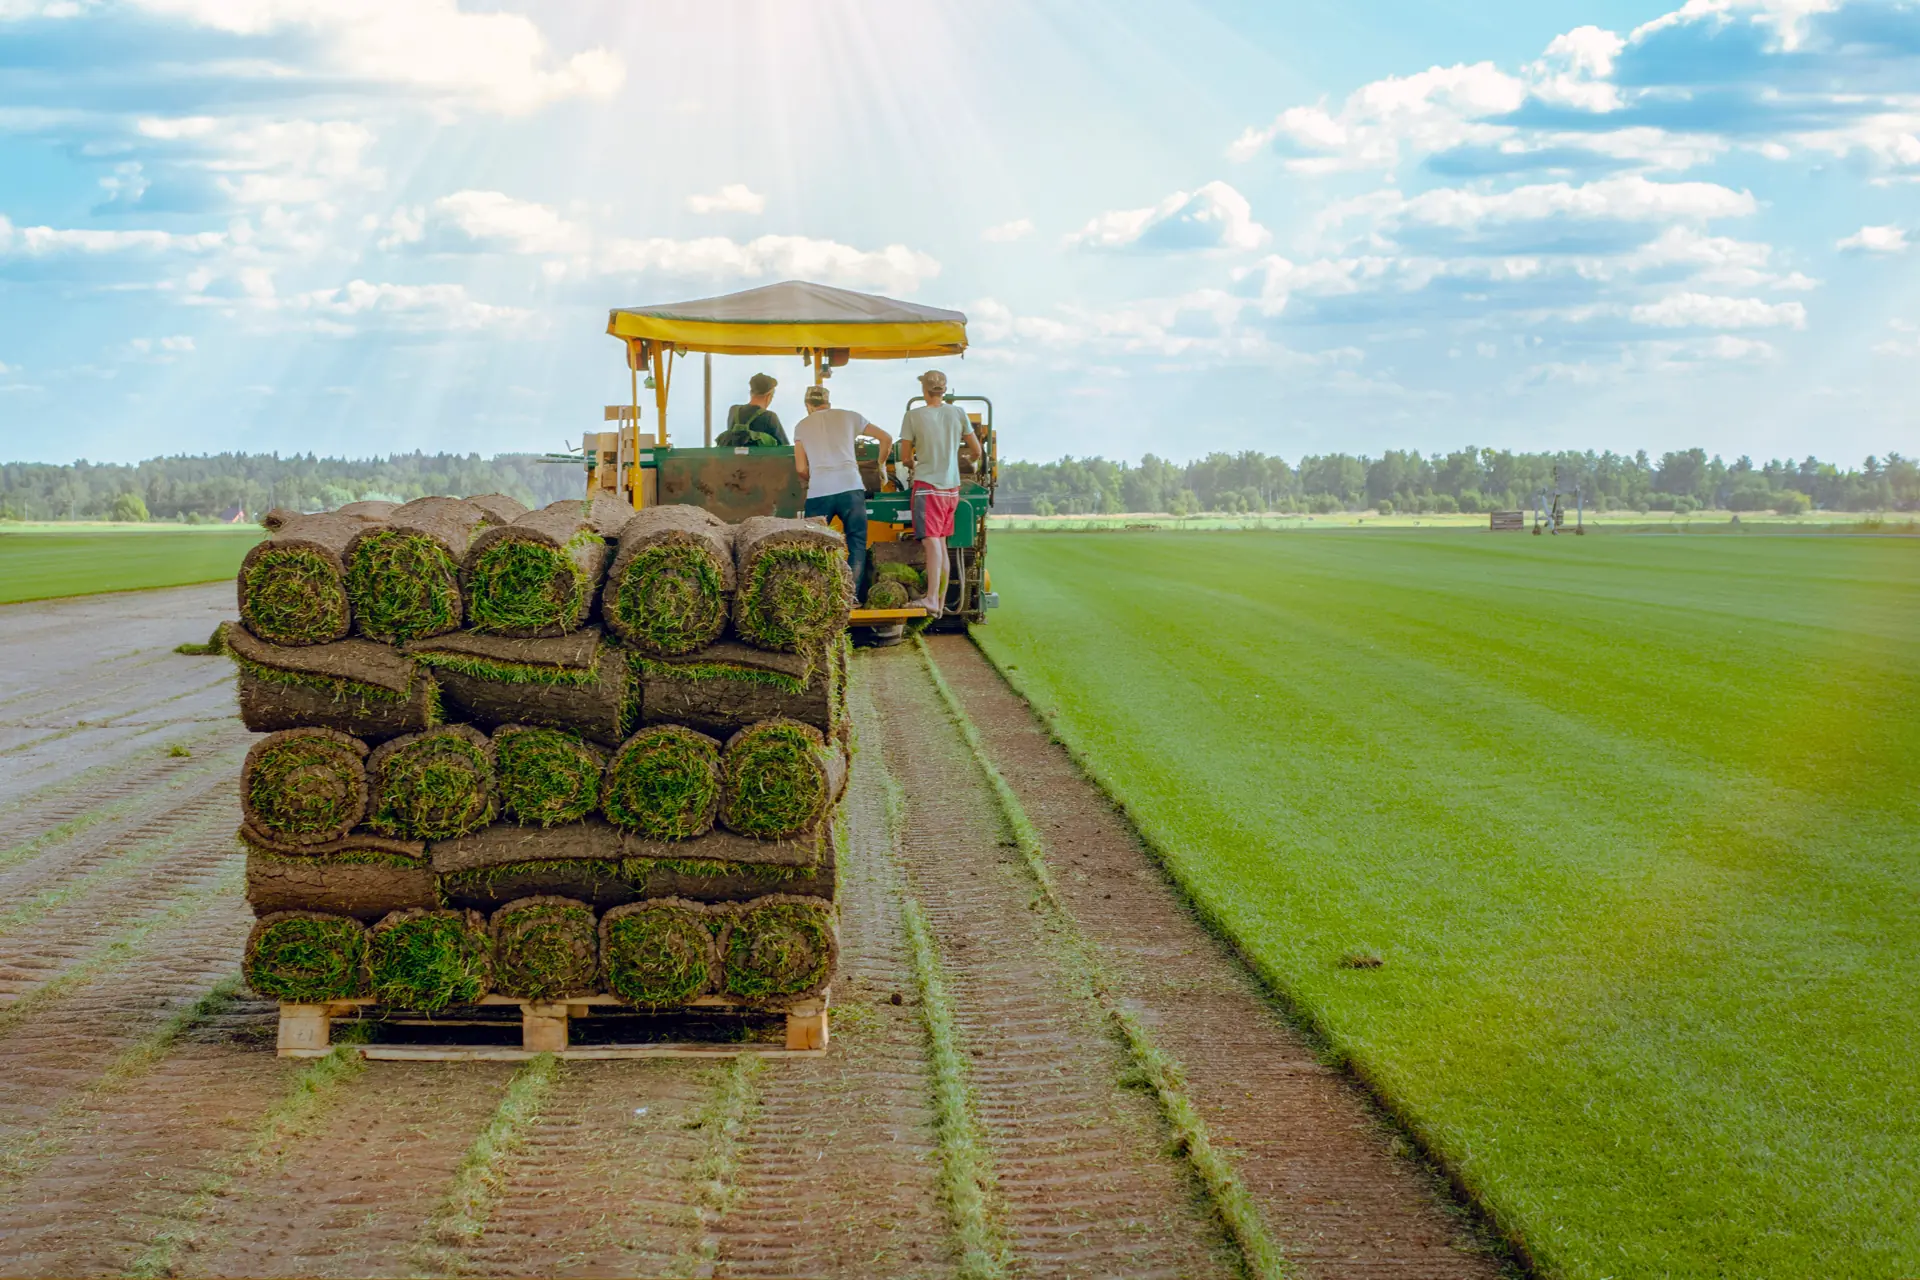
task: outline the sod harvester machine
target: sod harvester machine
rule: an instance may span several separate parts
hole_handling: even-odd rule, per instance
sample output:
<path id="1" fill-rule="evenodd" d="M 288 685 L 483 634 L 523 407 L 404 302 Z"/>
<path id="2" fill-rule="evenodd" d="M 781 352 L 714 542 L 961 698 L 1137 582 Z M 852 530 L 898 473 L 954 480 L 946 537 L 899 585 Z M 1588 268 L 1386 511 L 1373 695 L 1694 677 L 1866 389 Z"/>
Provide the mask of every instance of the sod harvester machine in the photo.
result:
<path id="1" fill-rule="evenodd" d="M 588 434 L 582 444 L 589 498 L 614 496 L 637 508 L 673 503 L 698 505 L 733 523 L 755 515 L 800 516 L 806 499 L 790 446 L 712 448 L 712 354 L 799 356 L 818 386 L 849 361 L 963 355 L 967 345 L 964 314 L 805 282 L 786 282 L 714 298 L 611 310 L 607 333 L 623 342 L 632 386 L 631 404 L 606 407 L 606 418 L 617 430 Z M 997 604 L 986 565 L 987 517 L 997 486 L 997 435 L 989 399 L 949 394 L 945 400 L 966 406 L 984 450 L 977 465 L 962 459 L 962 493 L 951 539 L 947 616 L 961 624 L 984 621 L 984 611 Z M 858 459 L 868 498 L 870 564 L 921 563 L 921 545 L 912 538 L 911 494 L 896 472 L 897 452 L 882 460 L 875 442 L 862 437 Z M 695 351 L 705 354 L 705 430 L 700 448 L 673 444 L 668 425 L 668 405 L 677 359 Z M 925 609 L 855 609 L 850 625 L 885 632 L 926 616 Z M 655 430 L 642 432 L 642 385 L 654 395 Z"/>

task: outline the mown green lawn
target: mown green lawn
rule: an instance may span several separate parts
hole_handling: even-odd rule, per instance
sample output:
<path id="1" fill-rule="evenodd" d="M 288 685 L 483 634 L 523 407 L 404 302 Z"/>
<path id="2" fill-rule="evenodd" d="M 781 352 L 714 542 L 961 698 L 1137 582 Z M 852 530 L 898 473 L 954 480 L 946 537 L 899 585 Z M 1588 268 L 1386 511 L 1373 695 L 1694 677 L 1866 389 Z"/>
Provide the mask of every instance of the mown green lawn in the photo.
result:
<path id="1" fill-rule="evenodd" d="M 0 531 L 0 604 L 72 595 L 163 587 L 213 581 L 234 576 L 247 551 L 264 535 L 258 527 L 243 528 L 73 532 Z"/>
<path id="2" fill-rule="evenodd" d="M 1887 539 L 1588 537 L 1381 533 L 996 535 L 992 563 L 1004 606 L 975 635 L 1167 856 L 1172 870 L 1530 1250 L 1546 1274 L 1586 1277 L 1920 1277 L 1920 541 Z M 1379 955 L 1380 968 L 1343 968 L 1346 953 Z"/>

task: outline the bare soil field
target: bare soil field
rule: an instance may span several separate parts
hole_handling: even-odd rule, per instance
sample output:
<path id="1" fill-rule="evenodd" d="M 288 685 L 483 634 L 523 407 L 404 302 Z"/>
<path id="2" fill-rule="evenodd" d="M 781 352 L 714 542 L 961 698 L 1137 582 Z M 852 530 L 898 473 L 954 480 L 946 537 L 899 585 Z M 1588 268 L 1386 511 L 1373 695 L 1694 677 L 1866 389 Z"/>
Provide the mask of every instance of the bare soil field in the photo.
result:
<path id="1" fill-rule="evenodd" d="M 961 1267 L 942 1170 L 929 1037 L 904 912 L 917 903 L 945 977 L 991 1181 L 986 1209 L 1012 1275 L 1236 1276 L 1242 1256 L 1090 988 L 1085 962 L 1062 941 L 1069 925 L 1092 943 L 1100 977 L 1183 1067 L 1195 1103 L 1297 1275 L 1471 1277 L 1501 1274 L 1460 1213 L 1342 1076 L 1325 1068 L 1224 947 L 1186 909 L 1124 823 L 964 639 L 937 640 L 930 651 L 1041 832 L 1069 923 L 1040 901 L 991 788 L 913 646 L 859 654 L 852 700 L 858 744 L 841 867 L 843 956 L 830 1054 L 801 1061 L 565 1063 L 537 1075 L 505 1065 L 281 1061 L 272 1055 L 273 1008 L 238 986 L 238 961 L 250 918 L 241 894 L 235 780 L 247 737 L 234 717 L 227 662 L 172 654 L 232 612 L 231 588 L 215 586 L 0 607 L 0 1273 L 11 1275 L 526 1275 L 949 1276 Z"/>

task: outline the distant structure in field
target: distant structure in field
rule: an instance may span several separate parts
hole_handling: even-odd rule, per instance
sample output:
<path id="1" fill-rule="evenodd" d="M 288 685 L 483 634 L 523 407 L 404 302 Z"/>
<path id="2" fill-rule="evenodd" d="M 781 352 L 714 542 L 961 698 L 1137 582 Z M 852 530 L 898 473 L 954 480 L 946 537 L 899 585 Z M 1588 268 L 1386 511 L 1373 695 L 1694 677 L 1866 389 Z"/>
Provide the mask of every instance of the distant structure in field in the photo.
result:
<path id="1" fill-rule="evenodd" d="M 220 523 L 236 525 L 248 523 L 247 516 L 243 506 L 235 505 L 227 508 L 218 515 L 217 520 Z"/>

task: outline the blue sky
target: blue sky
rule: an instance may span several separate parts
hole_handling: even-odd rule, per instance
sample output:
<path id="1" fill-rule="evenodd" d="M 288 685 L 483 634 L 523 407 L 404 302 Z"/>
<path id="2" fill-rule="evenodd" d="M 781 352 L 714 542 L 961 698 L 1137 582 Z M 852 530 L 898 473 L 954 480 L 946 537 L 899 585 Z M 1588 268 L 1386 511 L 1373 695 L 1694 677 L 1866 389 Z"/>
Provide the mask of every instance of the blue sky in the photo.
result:
<path id="1" fill-rule="evenodd" d="M 956 388 L 994 397 L 1011 455 L 1434 450 L 1463 445 L 1674 449 L 1841 459 L 1920 447 L 1920 3 L 1849 0 L 1402 0 L 1310 0 L 1299 4 L 980 0 L 528 4 L 411 0 L 0 0 L 0 460 L 127 460 L 169 451 L 547 450 L 578 439 L 626 389 L 618 345 L 603 335 L 607 307 L 691 298 L 799 276 L 966 310 L 975 346 L 950 372 Z M 890 420 L 913 390 L 908 367 L 879 363 L 840 372 L 835 401 Z M 775 408 L 797 417 L 800 363 L 716 360 L 719 405 L 762 363 L 784 381 Z M 670 427 L 698 436 L 696 366 L 676 382 Z"/>

